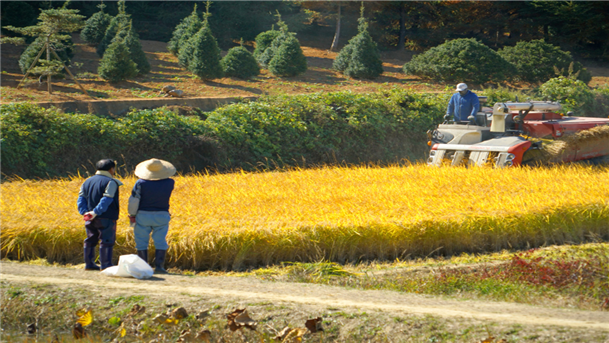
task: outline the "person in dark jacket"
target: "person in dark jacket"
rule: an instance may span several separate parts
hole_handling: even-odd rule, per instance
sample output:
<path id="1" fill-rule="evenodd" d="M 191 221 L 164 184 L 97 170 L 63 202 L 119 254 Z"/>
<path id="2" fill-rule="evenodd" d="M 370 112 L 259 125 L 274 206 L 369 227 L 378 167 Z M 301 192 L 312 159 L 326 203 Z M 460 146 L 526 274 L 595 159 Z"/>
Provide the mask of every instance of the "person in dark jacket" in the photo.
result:
<path id="1" fill-rule="evenodd" d="M 96 163 L 97 173 L 86 180 L 81 187 L 77 201 L 77 205 L 79 213 L 84 216 L 87 237 L 84 241 L 84 250 L 85 270 L 102 270 L 112 266 L 112 253 L 116 237 L 116 221 L 119 216 L 119 187 L 123 185 L 122 182 L 114 178 L 115 173 L 116 163 L 110 159 L 103 159 Z M 99 254 L 101 267 L 95 263 L 95 248 L 101 239 Z"/>
<path id="2" fill-rule="evenodd" d="M 468 121 L 469 116 L 475 116 L 480 109 L 480 103 L 477 95 L 469 90 L 467 85 L 464 83 L 459 83 L 456 88 L 456 93 L 451 98 L 447 110 L 446 119 L 450 118 L 450 116 L 454 116 L 454 121 Z"/>
<path id="3" fill-rule="evenodd" d="M 164 267 L 166 254 L 168 247 L 166 239 L 169 227 L 170 216 L 169 209 L 169 202 L 174 186 L 174 180 L 170 178 L 176 171 L 175 167 L 169 162 L 153 158 L 136 165 L 135 174 L 139 179 L 134 186 L 128 204 L 128 210 L 131 223 L 134 224 L 134 236 L 138 256 L 148 263 L 148 247 L 151 234 L 155 247 L 155 273 L 166 274 L 167 272 Z"/>

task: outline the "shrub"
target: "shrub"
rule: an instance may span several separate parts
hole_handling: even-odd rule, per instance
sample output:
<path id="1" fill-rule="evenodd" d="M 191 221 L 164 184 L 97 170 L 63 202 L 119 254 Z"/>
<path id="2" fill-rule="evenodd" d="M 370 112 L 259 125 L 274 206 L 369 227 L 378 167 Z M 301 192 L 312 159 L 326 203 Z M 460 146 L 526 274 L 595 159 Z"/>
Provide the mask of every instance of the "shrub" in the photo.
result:
<path id="1" fill-rule="evenodd" d="M 594 95 L 594 99 L 593 101 L 592 108 L 590 111 L 590 116 L 601 117 L 609 117 L 609 87 L 605 86 L 597 89 L 593 91 Z"/>
<path id="2" fill-rule="evenodd" d="M 372 39 L 368 31 L 368 25 L 362 16 L 358 29 L 359 33 L 349 41 L 349 42 L 340 52 L 333 65 L 335 69 L 350 77 L 372 79 L 377 77 L 383 73 L 382 63 L 377 45 Z"/>
<path id="3" fill-rule="evenodd" d="M 23 74 L 25 74 L 44 45 L 46 39 L 42 37 L 38 37 L 26 48 L 20 57 L 18 64 Z M 65 41 L 53 44 L 56 49 L 57 54 L 66 65 L 70 65 L 70 59 L 74 56 L 73 51 L 73 43 L 70 37 Z M 47 56 L 46 51 L 44 51 L 38 60 L 46 60 Z M 58 60 L 52 53 L 51 60 Z"/>
<path id="4" fill-rule="evenodd" d="M 280 76 L 297 76 L 307 71 L 307 62 L 298 41 L 294 35 L 289 35 L 285 41 L 283 41 L 274 54 L 268 65 L 269 70 L 273 75 Z"/>
<path id="5" fill-rule="evenodd" d="M 111 43 L 100 62 L 98 69 L 98 74 L 103 78 L 112 82 L 117 82 L 136 76 L 139 72 L 135 63 L 131 58 L 132 57 L 124 39 L 117 39 Z"/>
<path id="6" fill-rule="evenodd" d="M 594 95 L 590 88 L 582 81 L 563 77 L 558 77 L 551 79 L 542 85 L 540 88 L 541 95 L 548 100 L 556 101 L 560 101 L 565 111 L 573 111 L 580 115 L 585 115 L 589 114 L 594 100 Z"/>
<path id="7" fill-rule="evenodd" d="M 85 26 L 81 32 L 80 36 L 82 40 L 91 45 L 95 45 L 99 44 L 102 40 L 109 25 L 113 17 L 103 11 L 105 4 L 98 5 L 100 11 L 95 13 L 85 22 Z"/>
<path id="8" fill-rule="evenodd" d="M 510 101 L 514 102 L 525 101 L 531 98 L 535 98 L 528 94 L 521 91 L 512 90 L 508 88 L 502 87 L 496 88 L 486 88 L 481 91 L 476 93 L 480 96 L 487 96 L 487 101 L 486 106 L 491 107 L 498 102 L 505 102 Z M 453 89 L 451 86 L 451 90 Z"/>
<path id="9" fill-rule="evenodd" d="M 101 41 L 97 47 L 96 51 L 99 57 L 103 57 L 106 50 L 116 35 L 121 29 L 129 26 L 130 22 L 130 16 L 123 13 L 119 13 L 116 17 L 112 18 L 112 19 Z"/>
<path id="10" fill-rule="evenodd" d="M 202 27 L 196 35 L 189 39 L 187 44 L 188 46 L 184 53 L 188 59 L 188 70 L 192 72 L 203 80 L 206 80 L 223 77 L 222 67 L 220 63 L 221 59 L 221 53 L 216 40 L 213 36 L 207 20 L 205 20 Z"/>
<path id="11" fill-rule="evenodd" d="M 197 13 L 197 6 L 195 3 L 193 11 L 190 15 L 182 20 L 176 27 L 173 32 L 172 38 L 168 43 L 167 49 L 174 55 L 178 57 L 182 47 L 184 47 L 188 41 L 188 39 L 196 34 L 200 30 L 202 26 L 202 22 L 199 17 Z"/>
<path id="12" fill-rule="evenodd" d="M 517 79 L 528 82 L 544 82 L 556 76 L 555 67 L 559 69 L 563 73 L 568 69 L 573 60 L 569 52 L 562 51 L 559 47 L 547 43 L 543 40 L 533 40 L 528 42 L 522 41 L 518 42 L 514 47 L 505 47 L 498 52 L 503 58 L 514 65 L 517 69 Z M 591 79 L 591 74 L 579 62 L 575 62 L 572 68 L 574 73 L 579 73 L 577 78 L 587 84 Z"/>
<path id="13" fill-rule="evenodd" d="M 256 36 L 255 40 L 256 46 L 253 54 L 256 59 L 260 59 L 262 54 L 264 53 L 267 48 L 269 48 L 273 41 L 279 36 L 281 32 L 273 29 L 268 31 L 262 32 Z M 262 65 L 266 65 L 270 60 L 263 62 L 266 62 Z"/>
<path id="14" fill-rule="evenodd" d="M 477 40 L 473 39 L 455 39 L 430 49 L 427 52 L 414 56 L 411 61 L 405 64 L 403 68 L 405 73 L 435 79 L 450 81 L 482 83 L 493 81 L 497 82 L 505 80 L 515 73 L 515 67 L 502 58 L 499 54 Z"/>
<path id="15" fill-rule="evenodd" d="M 226 76 L 231 77 L 235 77 L 243 79 L 247 79 L 260 74 L 260 68 L 255 58 L 247 49 L 241 46 L 229 49 L 226 56 L 221 61 L 222 67 Z"/>

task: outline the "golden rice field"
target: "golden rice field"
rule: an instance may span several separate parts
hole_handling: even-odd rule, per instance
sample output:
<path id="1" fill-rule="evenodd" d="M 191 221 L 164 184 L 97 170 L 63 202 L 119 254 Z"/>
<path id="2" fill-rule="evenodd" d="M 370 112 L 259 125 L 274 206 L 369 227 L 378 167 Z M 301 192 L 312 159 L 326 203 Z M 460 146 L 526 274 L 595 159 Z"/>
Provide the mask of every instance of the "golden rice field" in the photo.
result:
<path id="1" fill-rule="evenodd" d="M 260 173 L 239 173 L 216 175 L 177 176 L 171 207 L 169 266 L 198 269 L 238 269 L 287 261 L 317 261 L 322 259 L 341 262 L 375 259 L 400 259 L 438 254 L 456 254 L 579 242 L 598 239 L 609 239 L 609 167 L 563 166 L 539 169 L 533 168 L 492 169 L 488 168 L 431 168 L 421 165 L 413 166 L 329 168 Z M 14 259 L 46 258 L 51 261 L 82 263 L 82 241 L 85 236 L 82 218 L 76 210 L 76 200 L 83 177 L 57 180 L 4 182 L 1 186 L 2 228 L 1 232 L 2 256 Z M 136 177 L 121 178 L 125 184 L 120 190 L 121 208 L 115 255 L 135 253 L 133 238 L 126 217 L 127 200 Z"/>

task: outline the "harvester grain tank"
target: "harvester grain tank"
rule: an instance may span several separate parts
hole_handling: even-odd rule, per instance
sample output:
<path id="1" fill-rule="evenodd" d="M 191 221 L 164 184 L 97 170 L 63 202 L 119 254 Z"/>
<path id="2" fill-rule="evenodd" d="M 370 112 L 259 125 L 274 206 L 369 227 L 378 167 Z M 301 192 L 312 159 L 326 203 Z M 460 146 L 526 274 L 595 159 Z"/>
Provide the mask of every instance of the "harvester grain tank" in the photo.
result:
<path id="1" fill-rule="evenodd" d="M 427 164 L 436 166 L 447 165 L 492 165 L 499 167 L 553 163 L 562 163 L 586 160 L 609 160 L 609 118 L 584 117 L 563 116 L 561 104 L 554 102 L 530 101 L 528 102 L 508 102 L 496 103 L 492 108 L 484 107 L 475 116 L 470 116 L 467 121 L 452 121 L 448 118 L 434 130 L 428 131 L 429 143 L 432 147 Z M 479 97 L 481 103 L 486 103 L 486 97 Z"/>

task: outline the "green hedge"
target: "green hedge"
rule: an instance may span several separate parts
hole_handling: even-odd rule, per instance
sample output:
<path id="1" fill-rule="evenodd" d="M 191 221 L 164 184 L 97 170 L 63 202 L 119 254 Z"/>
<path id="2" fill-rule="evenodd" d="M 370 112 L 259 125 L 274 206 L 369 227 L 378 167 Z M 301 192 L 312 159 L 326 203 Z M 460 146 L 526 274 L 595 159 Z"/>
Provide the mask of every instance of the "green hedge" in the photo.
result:
<path id="1" fill-rule="evenodd" d="M 49 176 L 63 176 L 69 173 L 85 172 L 86 169 L 91 170 L 94 163 L 101 158 L 112 158 L 117 160 L 127 168 L 132 168 L 140 161 L 154 156 L 174 161 L 182 168 L 188 168 L 184 151 L 198 135 L 203 133 L 201 120 L 180 116 L 166 109 L 146 110 L 132 112 L 117 120 L 86 114 L 62 113 L 55 109 L 46 109 L 30 104 L 2 104 L 0 127 L 2 131 L 2 174 L 7 175 L 18 175 L 24 177 Z"/>
<path id="2" fill-rule="evenodd" d="M 426 147 L 424 133 L 441 119 L 446 102 L 443 96 L 408 93 L 402 90 L 395 89 L 387 92 L 366 95 L 347 92 L 274 97 L 255 102 L 230 105 L 216 110 L 207 117 L 206 125 L 222 145 L 227 158 L 238 162 L 243 166 L 269 160 L 280 161 L 288 165 L 311 165 L 341 162 L 353 163 L 393 161 L 403 158 L 413 159 L 422 158 Z"/>
<path id="3" fill-rule="evenodd" d="M 379 93 L 366 95 L 349 92 L 261 98 L 257 101 L 236 103 L 214 110 L 204 120 L 197 116 L 181 116 L 166 108 L 150 110 L 135 110 L 115 120 L 88 114 L 70 114 L 29 104 L 10 104 L 1 106 L 2 156 L 2 174 L 26 177 L 63 176 L 92 170 L 93 163 L 102 158 L 114 158 L 127 171 L 132 171 L 134 166 L 142 160 L 155 157 L 171 160 L 181 172 L 211 168 L 221 170 L 258 168 L 262 164 L 272 166 L 306 166 L 338 163 L 393 162 L 405 158 L 412 160 L 424 158 L 427 150 L 425 132 L 441 120 L 449 95 L 417 94 L 396 89 Z"/>

